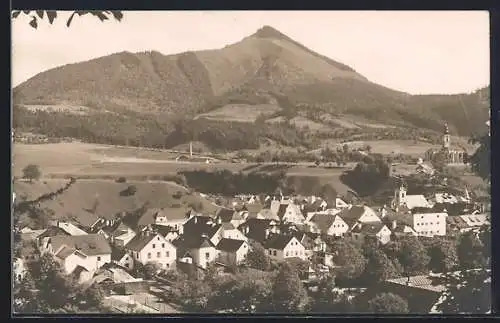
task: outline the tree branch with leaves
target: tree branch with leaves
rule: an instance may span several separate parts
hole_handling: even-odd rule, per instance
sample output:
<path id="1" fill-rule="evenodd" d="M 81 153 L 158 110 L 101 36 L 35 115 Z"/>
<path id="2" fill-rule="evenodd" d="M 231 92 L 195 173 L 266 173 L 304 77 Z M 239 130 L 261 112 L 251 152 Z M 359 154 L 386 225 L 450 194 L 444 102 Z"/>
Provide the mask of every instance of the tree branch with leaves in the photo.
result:
<path id="1" fill-rule="evenodd" d="M 22 15 L 25 15 L 31 17 L 29 24 L 32 28 L 37 29 L 39 24 L 39 21 L 47 19 L 51 26 L 58 17 L 58 13 L 54 10 L 14 10 L 12 13 L 12 18 L 16 19 Z M 123 19 L 123 15 L 122 11 L 102 11 L 92 10 L 88 11 L 79 10 L 71 12 L 72 13 L 66 22 L 66 26 L 69 28 L 75 16 L 79 16 L 90 15 L 96 17 L 101 21 L 105 21 L 111 18 L 119 22 Z"/>

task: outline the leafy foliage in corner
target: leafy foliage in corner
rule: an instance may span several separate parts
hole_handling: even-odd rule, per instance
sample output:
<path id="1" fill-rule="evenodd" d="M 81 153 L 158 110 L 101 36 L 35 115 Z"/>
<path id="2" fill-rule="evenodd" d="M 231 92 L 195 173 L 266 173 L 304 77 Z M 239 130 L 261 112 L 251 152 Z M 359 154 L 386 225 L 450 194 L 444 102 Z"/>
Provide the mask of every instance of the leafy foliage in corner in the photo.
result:
<path id="1" fill-rule="evenodd" d="M 12 18 L 15 19 L 19 17 L 21 13 L 31 17 L 29 24 L 32 28 L 37 29 L 39 20 L 44 20 L 46 16 L 49 24 L 53 24 L 58 16 L 57 11 L 53 10 L 37 10 L 33 11 L 27 10 L 16 10 L 12 12 Z M 66 26 L 69 28 L 75 16 L 91 15 L 97 17 L 101 21 L 110 20 L 108 19 L 112 18 L 118 21 L 121 21 L 123 17 L 122 11 L 99 11 L 95 10 L 87 11 L 79 10 L 73 12 L 66 22 Z"/>
<path id="2" fill-rule="evenodd" d="M 405 314 L 409 312 L 408 305 L 407 301 L 399 296 L 395 294 L 391 293 L 382 293 L 377 295 L 373 298 L 368 301 L 368 312 L 373 313 L 382 313 L 401 314 Z"/>

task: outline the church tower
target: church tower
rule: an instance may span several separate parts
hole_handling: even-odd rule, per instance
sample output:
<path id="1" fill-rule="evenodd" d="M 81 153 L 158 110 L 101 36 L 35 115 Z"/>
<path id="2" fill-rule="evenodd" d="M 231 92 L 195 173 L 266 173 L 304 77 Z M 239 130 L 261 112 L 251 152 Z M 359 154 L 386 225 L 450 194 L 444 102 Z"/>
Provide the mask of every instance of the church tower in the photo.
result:
<path id="1" fill-rule="evenodd" d="M 443 148 L 445 149 L 449 149 L 450 147 L 450 139 L 449 129 L 447 123 L 445 123 L 443 137 Z"/>
<path id="2" fill-rule="evenodd" d="M 402 182 L 399 187 L 400 188 L 395 189 L 393 203 L 392 208 L 398 210 L 400 206 L 403 206 L 406 202 L 406 195 L 407 191 L 405 186 L 403 182 Z"/>

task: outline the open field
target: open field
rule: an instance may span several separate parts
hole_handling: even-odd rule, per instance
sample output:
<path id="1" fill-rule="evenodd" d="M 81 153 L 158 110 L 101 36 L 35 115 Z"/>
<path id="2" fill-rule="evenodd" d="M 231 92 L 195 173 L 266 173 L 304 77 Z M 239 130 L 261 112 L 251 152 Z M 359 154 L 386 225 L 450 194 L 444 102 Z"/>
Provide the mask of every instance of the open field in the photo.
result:
<path id="1" fill-rule="evenodd" d="M 79 179 L 55 199 L 41 202 L 41 207 L 53 210 L 57 216 L 63 217 L 69 214 L 78 215 L 92 208 L 97 204 L 96 209 L 97 213 L 107 216 L 111 216 L 119 212 L 125 211 L 130 212 L 138 209 L 146 203 L 152 208 L 187 208 L 191 204 L 201 204 L 205 212 L 215 212 L 218 208 L 208 200 L 195 193 L 189 193 L 183 187 L 171 182 L 147 181 L 128 181 L 124 183 L 117 183 L 113 180 L 87 179 Z M 19 198 L 25 196 L 30 200 L 39 197 L 39 193 L 48 193 L 54 187 L 63 187 L 69 180 L 57 179 L 42 179 L 44 180 L 34 184 L 22 181 L 15 181 L 13 188 Z M 130 196 L 121 194 L 129 185 L 135 185 L 136 193 Z M 180 196 L 175 196 L 177 192 L 181 192 Z"/>
<path id="2" fill-rule="evenodd" d="M 233 121 L 238 122 L 253 122 L 261 115 L 270 115 L 282 109 L 279 106 L 270 104 L 253 105 L 245 104 L 229 104 L 225 106 L 207 113 L 201 114 L 195 117 L 195 119 L 200 118 L 205 118 L 213 120 Z"/>

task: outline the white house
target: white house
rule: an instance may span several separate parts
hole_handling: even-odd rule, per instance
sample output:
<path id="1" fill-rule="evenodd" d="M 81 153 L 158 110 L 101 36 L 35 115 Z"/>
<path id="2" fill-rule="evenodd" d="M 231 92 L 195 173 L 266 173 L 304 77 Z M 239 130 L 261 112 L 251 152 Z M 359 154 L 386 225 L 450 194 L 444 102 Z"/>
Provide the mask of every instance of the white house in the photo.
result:
<path id="1" fill-rule="evenodd" d="M 340 198 L 337 197 L 335 200 L 335 209 L 342 209 L 349 208 L 350 206 L 349 204 L 344 201 Z"/>
<path id="2" fill-rule="evenodd" d="M 96 270 L 105 264 L 111 262 L 111 248 L 105 237 L 99 234 L 89 234 L 85 235 L 74 236 L 66 235 L 59 235 L 48 238 L 46 251 L 54 255 L 55 259 L 59 262 L 67 274 L 71 273 L 78 267 L 92 275 Z"/>
<path id="3" fill-rule="evenodd" d="M 303 260 L 307 258 L 306 250 L 305 248 L 296 237 L 289 235 L 285 235 L 279 234 L 271 236 L 264 244 L 264 248 L 268 251 L 269 256 L 273 259 L 279 260 L 283 260 L 287 258 L 299 258 Z"/>
<path id="4" fill-rule="evenodd" d="M 219 252 L 208 236 L 204 234 L 200 236 L 192 235 L 188 235 L 184 234 L 172 243 L 178 248 L 180 258 L 184 260 L 194 264 L 202 268 L 206 268 L 211 263 L 217 260 Z"/>
<path id="5" fill-rule="evenodd" d="M 389 242 L 391 238 L 392 231 L 384 224 L 380 222 L 368 223 L 364 223 L 358 222 L 351 231 L 353 238 L 357 240 L 362 240 L 366 237 L 375 237 L 381 244 L 385 244 Z"/>
<path id="6" fill-rule="evenodd" d="M 349 229 L 349 225 L 338 215 L 334 215 L 318 213 L 313 215 L 307 225 L 310 232 L 324 234 L 332 236 L 343 236 Z"/>
<path id="7" fill-rule="evenodd" d="M 361 223 L 370 223 L 381 222 L 380 218 L 376 211 L 365 205 L 360 206 L 353 206 L 347 209 L 342 210 L 338 215 L 348 226 L 349 224 L 349 229 L 352 229 L 356 223 L 360 222 Z"/>
<path id="8" fill-rule="evenodd" d="M 218 257 L 218 261 L 228 266 L 232 266 L 240 264 L 245 258 L 249 251 L 249 246 L 246 241 L 233 239 L 228 239 L 224 238 L 218 243 L 217 248 L 219 252 Z"/>
<path id="9" fill-rule="evenodd" d="M 446 219 L 448 214 L 444 212 L 438 213 L 417 213 L 413 214 L 413 228 L 418 236 L 426 236 L 430 237 L 435 236 L 442 236 L 446 235 Z"/>
<path id="10" fill-rule="evenodd" d="M 165 239 L 162 235 L 152 233 L 147 231 L 137 235 L 129 242 L 125 245 L 125 249 L 129 251 L 133 257 L 135 261 L 145 264 L 152 262 L 159 264 L 166 269 L 174 267 L 177 259 L 176 248 L 173 244 Z"/>
<path id="11" fill-rule="evenodd" d="M 276 214 L 281 221 L 283 222 L 287 222 L 297 224 L 302 224 L 305 220 L 305 218 L 299 206 L 291 202 L 290 203 L 284 204 L 280 204 Z"/>
<path id="12" fill-rule="evenodd" d="M 13 262 L 13 269 L 14 279 L 16 282 L 20 282 L 23 279 L 26 272 L 27 271 L 25 267 L 23 259 L 19 258 L 15 258 Z"/>
<path id="13" fill-rule="evenodd" d="M 146 211 L 151 213 L 154 220 L 154 224 L 163 226 L 167 226 L 171 227 L 175 230 L 178 230 L 181 235 L 183 232 L 183 226 L 189 217 L 188 213 L 185 209 L 181 208 L 154 208 Z"/>
<path id="14" fill-rule="evenodd" d="M 131 252 L 126 250 L 123 248 L 114 248 L 113 247 L 111 259 L 112 257 L 112 262 L 130 270 L 134 268 L 135 262 L 134 264 L 134 259 Z"/>
<path id="15" fill-rule="evenodd" d="M 222 238 L 225 239 L 231 239 L 247 241 L 248 240 L 246 236 L 231 223 L 223 223 L 222 226 Z"/>

